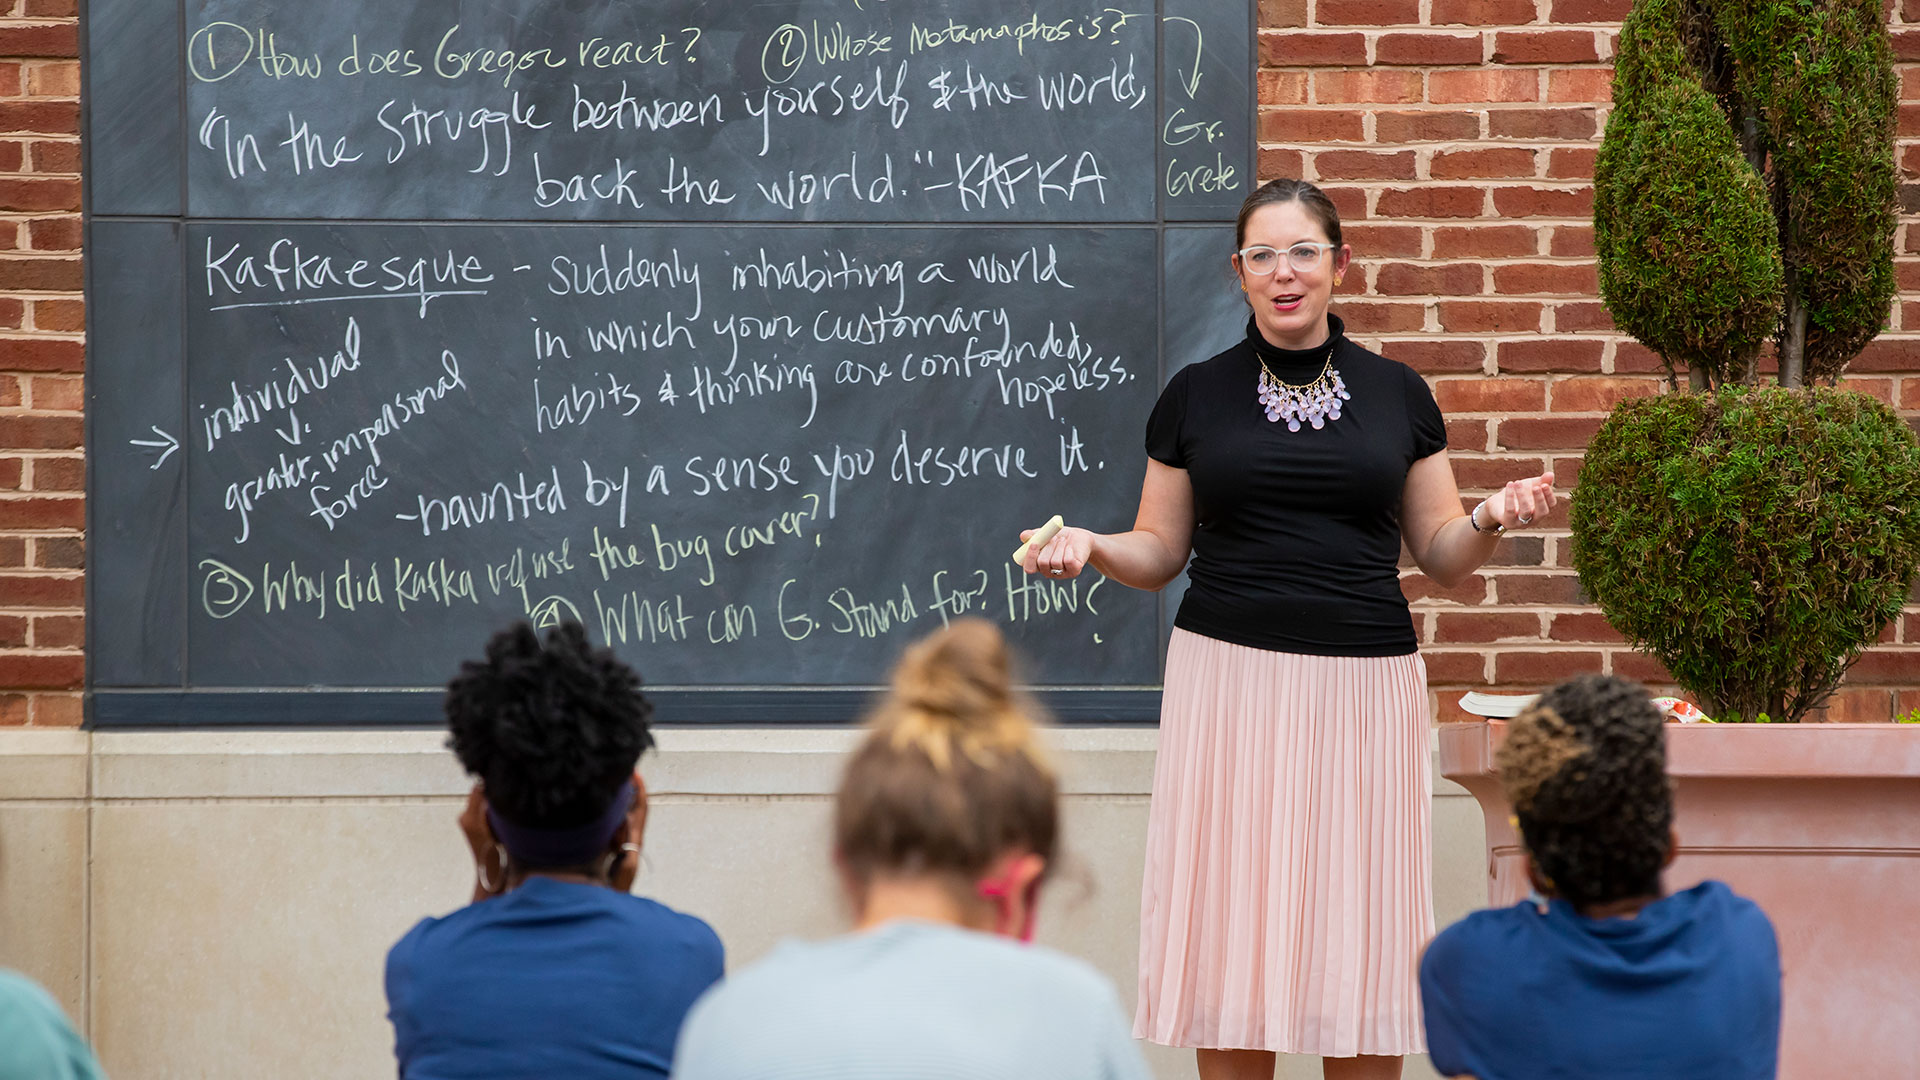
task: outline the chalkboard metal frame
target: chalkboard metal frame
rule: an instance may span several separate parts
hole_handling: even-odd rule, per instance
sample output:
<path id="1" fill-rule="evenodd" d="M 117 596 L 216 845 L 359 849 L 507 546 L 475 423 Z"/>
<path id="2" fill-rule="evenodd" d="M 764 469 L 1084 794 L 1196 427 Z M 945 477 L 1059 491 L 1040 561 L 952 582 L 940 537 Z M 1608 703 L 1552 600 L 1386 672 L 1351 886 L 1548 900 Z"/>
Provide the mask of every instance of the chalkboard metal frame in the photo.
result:
<path id="1" fill-rule="evenodd" d="M 96 729 L 268 728 L 272 729 L 429 728 L 440 726 L 440 688 L 227 688 L 186 685 L 186 636 L 182 635 L 178 658 L 158 654 L 144 636 L 157 616 L 150 610 L 116 633 L 108 631 L 102 565 L 142 544 L 175 547 L 172 522 L 185 507 L 169 505 L 166 535 L 141 536 L 137 519 L 114 541 L 107 540 L 112 525 L 93 478 L 104 450 L 125 440 L 104 421 L 112 388 L 101 385 L 97 291 L 105 284 L 92 242 L 95 220 L 181 228 L 198 219 L 187 214 L 188 111 L 184 67 L 185 5 L 136 4 L 133 0 L 95 0 L 80 12 L 81 53 L 91 62 L 99 35 L 134 23 L 113 17 L 158 12 L 177 20 L 175 41 L 149 40 L 156 63 L 101 88 L 99 64 L 84 64 L 80 127 L 89 166 L 83 176 L 83 223 L 88 239 L 84 287 L 89 348 L 85 448 L 90 465 L 87 506 L 88 570 L 85 580 L 87 623 L 86 727 Z M 662 687 L 647 692 L 674 726 L 844 725 L 857 721 L 878 687 L 816 686 L 797 685 L 753 688 Z M 1051 687 L 1036 688 L 1036 695 L 1062 725 L 1151 724 L 1158 720 L 1161 692 L 1158 687 Z M 1246 0 L 1244 144 L 1235 158 L 1252 186 L 1258 179 L 1258 105 L 1251 77 L 1256 68 L 1259 25 L 1257 2 Z M 131 187 L 123 169 L 105 190 L 93 165 L 98 137 L 111 130 L 128 138 L 149 170 Z M 1167 230 L 1220 224 L 1194 214 L 1170 214 L 1161 198 L 1159 211 L 1139 224 L 1158 228 L 1164 275 Z M 1162 343 L 1158 357 L 1162 382 L 1175 367 L 1165 349 L 1166 280 L 1160 291 Z M 1161 626 L 1169 627 L 1179 585 L 1161 596 Z M 1191 6 L 1193 0 L 1155 0 L 1156 15 Z M 1164 41 L 1156 65 L 1156 84 L 1165 89 L 1167 60 Z M 178 319 L 178 340 L 162 351 L 186 350 L 184 319 Z M 107 654 L 132 646 L 136 656 L 116 660 Z M 162 84 L 156 73 L 171 67 L 178 79 Z M 152 515 L 149 505 L 131 516 Z M 179 408 L 187 412 L 183 386 Z"/>

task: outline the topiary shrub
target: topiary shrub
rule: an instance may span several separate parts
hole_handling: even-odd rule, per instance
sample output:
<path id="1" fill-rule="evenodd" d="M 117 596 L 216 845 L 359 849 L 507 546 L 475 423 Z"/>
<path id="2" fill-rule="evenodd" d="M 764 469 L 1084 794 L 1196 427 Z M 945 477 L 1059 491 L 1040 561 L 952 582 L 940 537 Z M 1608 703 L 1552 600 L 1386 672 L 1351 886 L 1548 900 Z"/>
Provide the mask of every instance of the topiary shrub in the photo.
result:
<path id="1" fill-rule="evenodd" d="M 1574 564 L 1584 587 L 1623 636 L 1658 659 L 1715 715 L 1725 719 L 1769 717 L 1797 721 L 1832 693 L 1848 666 L 1900 610 L 1920 560 L 1920 443 L 1906 423 L 1872 397 L 1841 391 L 1733 387 L 1711 394 L 1681 394 L 1629 402 L 1618 407 L 1589 445 L 1573 500 Z"/>

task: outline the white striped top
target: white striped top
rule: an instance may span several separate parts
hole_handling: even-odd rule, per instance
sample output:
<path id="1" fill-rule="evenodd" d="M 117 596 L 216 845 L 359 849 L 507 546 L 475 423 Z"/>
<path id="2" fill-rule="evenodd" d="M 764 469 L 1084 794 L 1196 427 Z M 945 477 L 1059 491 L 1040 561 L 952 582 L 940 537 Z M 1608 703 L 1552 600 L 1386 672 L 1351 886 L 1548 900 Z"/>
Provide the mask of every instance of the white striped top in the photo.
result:
<path id="1" fill-rule="evenodd" d="M 822 943 L 786 943 L 758 964 L 716 986 L 696 1004 L 682 1029 L 672 1076 L 678 1080 L 1151 1080 L 1143 1060 L 1132 1040 L 1112 985 L 1091 966 L 1058 952 L 979 932 L 918 921 L 902 920 Z"/>

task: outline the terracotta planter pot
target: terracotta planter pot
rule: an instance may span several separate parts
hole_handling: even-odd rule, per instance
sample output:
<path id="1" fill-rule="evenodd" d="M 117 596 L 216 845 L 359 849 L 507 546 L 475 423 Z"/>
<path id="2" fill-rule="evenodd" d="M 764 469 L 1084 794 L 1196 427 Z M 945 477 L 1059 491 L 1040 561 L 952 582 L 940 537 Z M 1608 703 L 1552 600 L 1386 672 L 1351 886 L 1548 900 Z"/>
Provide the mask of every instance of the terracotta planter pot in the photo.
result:
<path id="1" fill-rule="evenodd" d="M 1871 1080 L 1914 1075 L 1920 1058 L 1920 930 L 1912 924 L 1920 909 L 1920 724 L 1708 725 L 1669 725 L 1669 771 L 1677 781 L 1676 828 L 1682 850 L 1665 877 L 1669 890 L 1716 878 L 1763 906 L 1779 933 L 1785 977 L 1780 1074 L 1784 1080 Z M 1493 768 L 1494 749 L 1505 735 L 1505 720 L 1443 725 L 1438 732 L 1442 774 L 1471 790 L 1483 809 L 1486 824 L 1490 903 L 1502 907 L 1526 896 L 1524 858 Z"/>

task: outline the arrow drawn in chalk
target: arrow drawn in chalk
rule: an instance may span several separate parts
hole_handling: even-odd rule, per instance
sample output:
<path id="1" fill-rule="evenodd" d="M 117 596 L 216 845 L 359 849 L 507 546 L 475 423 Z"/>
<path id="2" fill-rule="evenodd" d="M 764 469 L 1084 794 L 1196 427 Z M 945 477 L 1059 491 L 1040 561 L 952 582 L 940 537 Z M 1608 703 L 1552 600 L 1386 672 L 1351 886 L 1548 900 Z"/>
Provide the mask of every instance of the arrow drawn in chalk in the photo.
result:
<path id="1" fill-rule="evenodd" d="M 1195 53 L 1192 71 L 1183 75 L 1184 89 L 1190 100 L 1195 100 L 1202 75 L 1201 64 L 1204 52 L 1204 33 L 1200 25 L 1193 19 L 1175 16 L 1164 16 L 1163 22 L 1182 22 L 1192 26 L 1196 34 Z"/>
<path id="2" fill-rule="evenodd" d="M 128 441 L 133 446 L 163 449 L 159 456 L 149 468 L 156 471 L 179 446 L 177 439 L 161 429 L 156 425 L 152 425 L 151 430 L 160 437 L 160 441 L 135 439 Z"/>
<path id="3" fill-rule="evenodd" d="M 298 446 L 301 442 L 302 427 L 294 410 L 290 408 L 288 409 L 289 427 L 287 431 L 283 431 L 277 428 L 273 428 L 274 433 L 290 445 Z M 306 430 L 311 430 L 309 425 Z"/>

